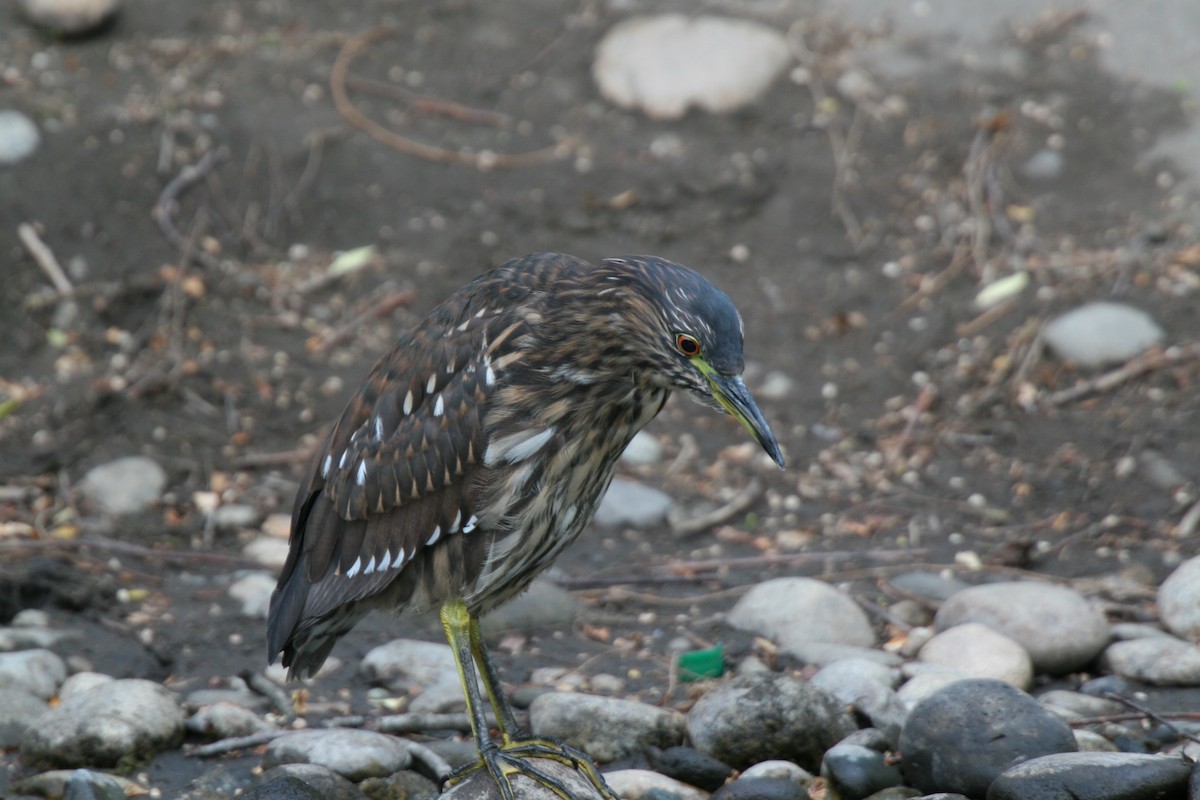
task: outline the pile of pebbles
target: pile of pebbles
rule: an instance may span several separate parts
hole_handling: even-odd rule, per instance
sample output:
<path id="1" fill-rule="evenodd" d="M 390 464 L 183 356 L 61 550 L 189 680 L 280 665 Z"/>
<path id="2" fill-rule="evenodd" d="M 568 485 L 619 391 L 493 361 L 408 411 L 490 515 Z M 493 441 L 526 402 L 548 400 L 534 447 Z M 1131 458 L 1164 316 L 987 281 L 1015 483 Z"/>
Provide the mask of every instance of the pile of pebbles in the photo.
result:
<path id="1" fill-rule="evenodd" d="M 807 577 L 771 579 L 752 588 L 727 613 L 728 624 L 772 641 L 783 663 L 804 667 L 780 672 L 752 655 L 707 684 L 686 713 L 614 696 L 620 689 L 595 683 L 583 691 L 519 690 L 514 701 L 527 708 L 532 733 L 566 739 L 601 762 L 611 787 L 630 800 L 836 797 L 848 800 L 921 797 L 1130 799 L 1199 796 L 1200 774 L 1192 766 L 1200 723 L 1169 719 L 1178 707 L 1147 714 L 1147 706 L 1175 691 L 1194 699 L 1200 678 L 1200 558 L 1182 563 L 1158 591 L 1159 624 L 1110 624 L 1096 606 L 1073 589 L 1037 580 L 967 585 L 944 575 L 913 573 L 894 579 L 911 598 L 889 607 L 888 615 L 915 622 L 883 645 L 862 608 L 847 592 Z M 257 688 L 203 689 L 184 696 L 150 680 L 120 679 L 76 668 L 57 653 L 70 653 L 72 631 L 54 629 L 45 613 L 26 609 L 0 635 L 0 747 L 18 752 L 20 778 L 9 785 L 7 797 L 109 798 L 162 795 L 138 769 L 164 752 L 223 743 L 262 757 L 258 766 L 232 771 L 217 758 L 181 798 L 194 800 L 240 795 L 251 798 L 424 798 L 438 795 L 440 775 L 475 758 L 469 737 L 414 739 L 350 727 L 318 727 L 294 720 L 278 666 L 253 677 Z M 461 702 L 448 648 L 441 644 L 398 640 L 369 652 L 360 668 L 382 685 L 420 684 L 405 710 L 434 726 Z M 496 789 L 479 772 L 448 792 L 463 797 L 492 797 Z"/>

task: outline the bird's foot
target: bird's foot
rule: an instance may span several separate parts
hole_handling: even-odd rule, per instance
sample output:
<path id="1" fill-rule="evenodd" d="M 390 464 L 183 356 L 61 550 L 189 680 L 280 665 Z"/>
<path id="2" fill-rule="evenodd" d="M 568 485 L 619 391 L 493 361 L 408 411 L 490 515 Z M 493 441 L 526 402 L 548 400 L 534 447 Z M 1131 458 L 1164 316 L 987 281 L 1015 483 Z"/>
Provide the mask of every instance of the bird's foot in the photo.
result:
<path id="1" fill-rule="evenodd" d="M 480 761 L 457 770 L 448 777 L 449 785 L 457 784 L 480 768 L 486 769 L 496 783 L 504 800 L 516 800 L 512 780 L 516 775 L 523 775 L 548 789 L 563 800 L 576 800 L 581 796 L 558 776 L 537 765 L 535 760 L 542 759 L 557 762 L 574 770 L 592 787 L 597 795 L 608 800 L 620 800 L 608 785 L 591 758 L 581 751 L 556 740 L 544 738 L 514 739 L 484 748 L 480 753 Z"/>

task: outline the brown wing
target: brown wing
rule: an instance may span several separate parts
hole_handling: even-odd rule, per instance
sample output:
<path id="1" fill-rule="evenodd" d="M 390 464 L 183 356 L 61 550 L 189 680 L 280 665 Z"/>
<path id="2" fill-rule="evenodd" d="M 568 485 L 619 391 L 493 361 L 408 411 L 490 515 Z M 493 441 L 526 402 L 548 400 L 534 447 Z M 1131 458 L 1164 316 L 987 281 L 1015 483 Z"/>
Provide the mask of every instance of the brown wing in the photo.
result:
<path id="1" fill-rule="evenodd" d="M 477 486 L 487 441 L 481 422 L 503 375 L 503 353 L 528 331 L 525 315 L 508 313 L 514 306 L 534 311 L 527 301 L 543 279 L 580 262 L 573 259 L 541 275 L 513 264 L 482 277 L 435 310 L 378 363 L 337 424 L 311 466 L 293 509 L 291 548 L 272 599 L 268 622 L 268 659 L 283 651 L 296 672 L 310 673 L 320 666 L 333 643 L 367 611 L 357 608 L 358 602 L 384 591 L 419 554 L 449 537 L 470 535 L 479 524 Z"/>

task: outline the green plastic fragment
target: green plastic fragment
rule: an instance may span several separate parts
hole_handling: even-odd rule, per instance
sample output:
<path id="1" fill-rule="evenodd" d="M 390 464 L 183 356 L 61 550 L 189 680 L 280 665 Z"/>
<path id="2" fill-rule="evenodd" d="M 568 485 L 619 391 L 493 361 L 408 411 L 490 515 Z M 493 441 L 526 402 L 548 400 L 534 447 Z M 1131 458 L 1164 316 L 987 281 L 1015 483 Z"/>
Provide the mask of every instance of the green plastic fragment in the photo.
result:
<path id="1" fill-rule="evenodd" d="M 681 681 L 688 682 L 705 679 L 718 678 L 724 673 L 724 647 L 719 644 L 710 648 L 681 653 L 678 658 L 679 677 Z"/>

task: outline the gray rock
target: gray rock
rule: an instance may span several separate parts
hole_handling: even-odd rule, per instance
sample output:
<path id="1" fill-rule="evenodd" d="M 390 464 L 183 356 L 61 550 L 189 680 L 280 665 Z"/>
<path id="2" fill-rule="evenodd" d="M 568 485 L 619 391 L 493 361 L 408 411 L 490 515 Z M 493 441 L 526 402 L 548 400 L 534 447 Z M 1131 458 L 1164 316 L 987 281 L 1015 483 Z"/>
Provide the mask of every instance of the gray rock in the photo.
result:
<path id="1" fill-rule="evenodd" d="M 415 640 L 399 639 L 372 649 L 364 656 L 360 669 L 369 679 L 382 683 L 395 692 L 406 692 L 412 694 L 409 709 L 414 712 L 444 712 L 463 709 L 465 702 L 452 651 L 447 644 Z"/>
<path id="2" fill-rule="evenodd" d="M 486 636 L 491 637 L 507 631 L 542 631 L 570 626 L 579 614 L 580 604 L 571 593 L 544 576 L 535 579 L 526 591 L 481 618 L 481 627 Z"/>
<path id="3" fill-rule="evenodd" d="M 1003 772 L 987 791 L 987 800 L 1057 800 L 1061 798 L 1076 798 L 1083 800 L 1134 800 L 1185 796 L 1192 765 L 1181 758 L 1145 754 L 1078 752 L 1048 755 L 1025 761 Z"/>
<path id="4" fill-rule="evenodd" d="M 1124 678 L 1159 686 L 1200 686 L 1200 649 L 1191 643 L 1172 638 L 1148 638 L 1112 643 L 1103 653 L 1102 664 L 1109 670 Z"/>
<path id="5" fill-rule="evenodd" d="M 54 630 L 39 628 L 13 627 L 0 628 L 0 652 L 35 649 L 48 649 L 66 640 L 78 639 L 80 635 L 77 631 Z"/>
<path id="6" fill-rule="evenodd" d="M 254 711 L 262 710 L 268 708 L 269 702 L 263 695 L 252 692 L 243 687 L 241 688 L 205 688 L 192 691 L 185 697 L 184 704 L 186 708 L 194 712 L 204 707 L 219 704 L 225 704 L 234 705 Z"/>
<path id="7" fill-rule="evenodd" d="M 712 800 L 808 800 L 808 794 L 790 780 L 769 778 L 748 778 L 741 777 L 723 786 L 711 795 Z"/>
<path id="8" fill-rule="evenodd" d="M 626 769 L 606 773 L 605 777 L 610 787 L 622 800 L 708 800 L 708 793 L 669 777 L 650 770 L 636 769 Z"/>
<path id="9" fill-rule="evenodd" d="M 34 24 L 53 34 L 69 36 L 80 36 L 96 31 L 110 21 L 117 12 L 120 5 L 119 0 L 20 0 L 20 7 L 25 16 Z"/>
<path id="10" fill-rule="evenodd" d="M 941 603 L 960 591 L 971 587 L 970 585 L 955 578 L 928 572 L 910 572 L 897 575 L 890 579 L 889 583 L 897 589 L 915 597 L 934 603 Z"/>
<path id="11" fill-rule="evenodd" d="M 978 622 L 1001 633 L 1021 645 L 1028 654 L 1036 671 L 1040 673 L 1061 674 L 1081 668 L 1097 656 L 1108 642 L 1109 628 L 1104 615 L 1079 594 L 1069 588 L 1034 582 L 1002 582 L 971 587 L 955 594 L 942 605 L 935 618 L 936 627 L 944 629 L 967 622 Z"/>
<path id="12" fill-rule="evenodd" d="M 895 671 L 885 666 L 861 659 L 850 659 L 832 663 L 820 670 L 810 681 L 812 685 L 824 690 L 844 704 L 852 706 L 869 719 L 874 726 L 884 732 L 890 742 L 896 743 L 909 708 L 891 687 L 896 681 Z"/>
<path id="13" fill-rule="evenodd" d="M 405 740 L 372 731 L 343 729 L 303 731 L 276 739 L 269 743 L 263 757 L 264 769 L 292 763 L 316 764 L 339 774 L 352 781 L 360 781 L 370 777 L 381 777 L 409 767 L 413 760 Z"/>
<path id="14" fill-rule="evenodd" d="M 258 563 L 276 570 L 283 566 L 289 553 L 289 545 L 287 541 L 270 535 L 258 536 L 246 544 L 242 549 L 242 555 Z"/>
<path id="15" fill-rule="evenodd" d="M 836 662 L 850 659 L 871 661 L 885 667 L 895 667 L 903 663 L 903 657 L 899 654 L 877 649 L 849 645 L 797 640 L 780 644 L 780 651 L 806 665 L 823 667 Z"/>
<path id="16" fill-rule="evenodd" d="M 811 642 L 837 644 L 868 648 L 875 644 L 875 636 L 866 614 L 852 598 L 821 581 L 807 578 L 791 577 L 770 580 L 757 584 L 739 600 L 728 614 L 727 621 L 733 627 L 767 637 L 785 649 L 791 645 Z"/>
<path id="17" fill-rule="evenodd" d="M 1164 339 L 1164 332 L 1148 314 L 1131 306 L 1110 302 L 1094 302 L 1065 313 L 1048 324 L 1044 330 L 1044 339 L 1049 348 L 1062 360 L 1072 362 L 1081 368 L 1091 369 L 1125 361 Z"/>
<path id="18" fill-rule="evenodd" d="M 1003 681 L 982 679 L 957 681 L 931 695 L 917 705 L 910 714 L 901 736 L 902 768 L 909 785 L 926 792 L 944 791 L 957 792 L 973 797 L 984 797 L 992 780 L 1015 763 L 1051 753 L 1074 751 L 1077 746 L 1069 725 L 1042 707 L 1032 697 Z"/>
<path id="19" fill-rule="evenodd" d="M 229 596 L 241 604 L 241 613 L 248 617 L 259 619 L 265 619 L 268 613 L 270 598 L 275 588 L 276 578 L 272 573 L 255 571 L 245 574 L 229 585 L 228 590 Z"/>
<path id="20" fill-rule="evenodd" d="M 1110 635 L 1113 640 L 1129 640 L 1143 638 L 1174 638 L 1172 634 L 1157 626 L 1145 623 L 1124 623 L 1118 622 L 1110 625 Z"/>
<path id="21" fill-rule="evenodd" d="M 39 717 L 21 741 L 21 753 L 25 763 L 41 767 L 111 766 L 147 758 L 159 752 L 179 746 L 184 734 L 183 712 L 174 694 L 159 684 L 140 679 L 124 679 L 102 684 L 64 699 L 60 705 Z"/>
<path id="22" fill-rule="evenodd" d="M 610 762 L 639 752 L 649 747 L 668 747 L 682 744 L 684 736 L 684 722 L 681 716 L 669 710 L 630 700 L 566 692 L 552 692 L 536 697 L 530 708 L 530 726 L 535 736 L 547 736 L 563 740 L 581 749 L 600 762 Z"/>
<path id="23" fill-rule="evenodd" d="M 249 792 L 246 796 L 250 800 L 324 800 L 325 794 L 296 777 L 284 775 L 271 778 Z"/>
<path id="24" fill-rule="evenodd" d="M 920 650 L 919 659 L 924 662 L 952 669 L 976 678 L 993 678 L 1005 681 L 1023 690 L 1032 686 L 1033 668 L 1029 655 L 1019 644 L 1006 636 L 982 624 L 973 622 L 956 626 L 936 635 Z"/>
<path id="25" fill-rule="evenodd" d="M 812 774 L 793 762 L 782 760 L 770 760 L 760 762 L 749 767 L 742 771 L 741 778 L 764 778 L 789 780 L 805 791 L 815 778 Z"/>
<path id="26" fill-rule="evenodd" d="M 792 58 L 785 38 L 780 32 L 756 22 L 723 17 L 671 14 L 630 18 L 614 26 L 598 44 L 592 74 L 604 98 L 623 108 L 639 108 L 656 119 L 675 119 L 683 116 L 691 105 L 715 114 L 733 111 L 754 101 L 763 94 Z"/>
<path id="27" fill-rule="evenodd" d="M 836 796 L 845 800 L 861 800 L 878 791 L 903 784 L 903 777 L 896 766 L 887 763 L 885 753 L 863 746 L 842 742 L 833 746 L 825 753 L 821 766 L 821 774 L 836 791 Z"/>
<path id="28" fill-rule="evenodd" d="M 360 785 L 362 792 L 370 798 L 395 798 L 399 800 L 434 800 L 440 793 L 439 784 L 419 773 L 411 770 L 402 770 L 382 778 L 371 778 L 363 781 Z"/>
<path id="29" fill-rule="evenodd" d="M 317 764 L 294 763 L 281 765 L 264 772 L 257 791 L 266 790 L 271 783 L 283 778 L 289 778 L 293 781 L 301 781 L 306 788 L 316 791 L 322 800 L 366 800 L 367 796 L 353 783 L 337 773 Z M 250 796 L 265 800 L 275 796 L 268 794 L 256 795 L 251 792 Z M 282 790 L 287 784 L 281 782 L 273 791 Z M 278 795 L 276 800 L 284 800 L 288 795 Z M 364 786 L 373 779 L 369 778 L 362 782 Z"/>
<path id="30" fill-rule="evenodd" d="M 637 466 L 646 466 L 658 464 L 662 461 L 663 453 L 662 446 L 654 435 L 642 430 L 635 435 L 622 453 L 620 458 L 622 463 Z"/>
<path id="31" fill-rule="evenodd" d="M 44 699 L 21 689 L 13 688 L 0 688 L 0 750 L 12 749 L 18 746 L 25 731 L 39 716 L 49 710 L 50 706 Z"/>
<path id="32" fill-rule="evenodd" d="M 1036 180 L 1053 180 L 1061 175 L 1064 165 L 1064 158 L 1060 151 L 1049 148 L 1043 148 L 1032 155 L 1022 166 L 1021 171 L 1024 176 Z"/>
<path id="33" fill-rule="evenodd" d="M 1074 729 L 1073 732 L 1079 752 L 1121 752 L 1119 747 L 1101 734 L 1085 729 Z"/>
<path id="34" fill-rule="evenodd" d="M 713 791 L 725 783 L 735 772 L 733 768 L 723 762 L 693 748 L 685 746 L 674 746 L 661 749 L 652 747 L 645 750 L 646 759 L 652 768 L 656 771 L 687 784 L 708 791 Z"/>
<path id="35" fill-rule="evenodd" d="M 79 488 L 83 495 L 105 513 L 117 515 L 134 514 L 145 510 L 158 501 L 167 481 L 166 472 L 153 460 L 143 456 L 129 456 L 99 465 L 89 470 L 79 484 Z"/>
<path id="36" fill-rule="evenodd" d="M 33 154 L 40 143 L 40 134 L 36 125 L 30 118 L 18 111 L 3 108 L 0 112 L 0 166 L 14 164 Z"/>
<path id="37" fill-rule="evenodd" d="M 32 649 L 0 654 L 0 688 L 11 688 L 21 690 L 47 700 L 53 696 L 67 675 L 67 668 L 63 659 L 53 652 L 43 649 Z"/>
<path id="38" fill-rule="evenodd" d="M 944 668 L 938 668 L 913 674 L 905 683 L 898 688 L 897 695 L 910 710 L 927 697 L 936 692 L 957 681 L 972 678 L 959 670 Z"/>
<path id="39" fill-rule="evenodd" d="M 202 707 L 186 720 L 186 728 L 191 733 L 213 739 L 218 739 L 244 736 L 275 728 L 272 724 L 261 718 L 251 710 L 229 703 L 222 702 Z"/>
<path id="40" fill-rule="evenodd" d="M 1185 561 L 1174 570 L 1160 586 L 1157 597 L 1157 603 L 1159 616 L 1165 626 L 1178 637 L 1194 642 L 1200 641 L 1200 557 L 1194 557 Z"/>
<path id="41" fill-rule="evenodd" d="M 579 771 L 568 765 L 550 759 L 530 759 L 526 762 L 560 782 L 573 800 L 606 800 Z M 484 770 L 475 770 L 440 796 L 441 800 L 497 800 L 501 795 L 492 777 Z M 535 782 L 525 774 L 520 773 L 509 778 L 514 797 L 526 800 L 561 800 L 559 795 Z"/>
<path id="42" fill-rule="evenodd" d="M 613 479 L 598 508 L 594 518 L 595 523 L 604 527 L 616 528 L 620 527 L 649 528 L 662 524 L 666 519 L 672 503 L 670 496 L 656 489 L 619 477 Z"/>
<path id="43" fill-rule="evenodd" d="M 1038 702 L 1053 710 L 1057 708 L 1066 710 L 1080 717 L 1100 716 L 1123 713 L 1129 709 L 1122 703 L 1104 698 L 1067 690 L 1050 690 L 1037 696 Z"/>
<path id="44" fill-rule="evenodd" d="M 75 673 L 67 677 L 60 687 L 58 692 L 61 700 L 71 696 L 91 689 L 99 685 L 112 682 L 114 678 L 105 674 L 87 671 Z"/>
<path id="45" fill-rule="evenodd" d="M 749 673 L 716 686 L 694 704 L 687 717 L 687 731 L 695 747 L 738 769 L 764 760 L 777 759 L 790 760 L 811 771 L 815 771 L 825 750 L 854 730 L 856 726 L 835 698 L 806 682 L 784 675 L 772 673 Z"/>

